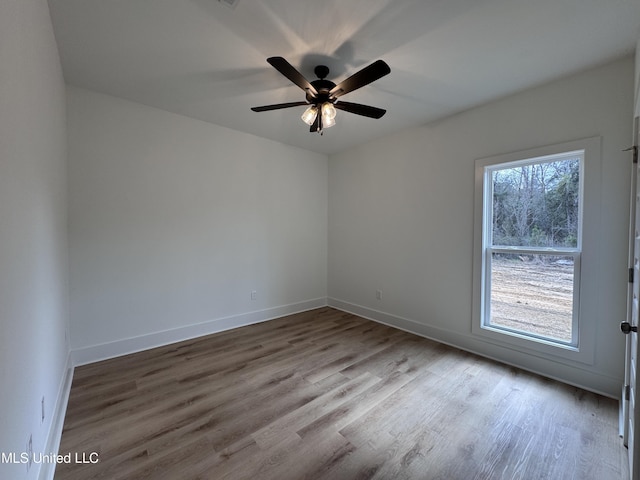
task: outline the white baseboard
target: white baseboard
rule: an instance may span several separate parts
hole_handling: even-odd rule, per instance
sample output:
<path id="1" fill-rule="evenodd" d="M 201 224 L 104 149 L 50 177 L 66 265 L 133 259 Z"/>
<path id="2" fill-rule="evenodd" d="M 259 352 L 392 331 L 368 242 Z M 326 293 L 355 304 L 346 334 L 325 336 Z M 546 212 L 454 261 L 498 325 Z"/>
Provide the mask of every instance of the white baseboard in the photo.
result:
<path id="1" fill-rule="evenodd" d="M 220 318 L 201 323 L 153 333 L 131 338 L 76 349 L 72 351 L 73 366 L 78 366 L 145 350 L 177 342 L 224 331 L 261 322 L 288 315 L 322 307 L 327 305 L 327 299 L 324 297 L 291 304 Z"/>
<path id="2" fill-rule="evenodd" d="M 71 352 L 69 352 L 66 363 L 63 377 L 62 377 L 56 402 L 53 411 L 53 415 L 45 445 L 44 453 L 58 453 L 62 434 L 65 416 L 71 388 L 74 368 L 72 362 Z M 42 462 L 38 477 L 39 480 L 53 480 L 54 478 L 56 464 L 53 462 Z"/>
<path id="3" fill-rule="evenodd" d="M 487 358 L 556 380 L 618 400 L 622 380 L 605 375 L 576 364 L 571 364 L 549 358 L 534 355 L 511 348 L 490 343 L 470 335 L 466 335 L 429 325 L 416 321 L 330 297 L 326 300 L 328 306 L 380 323 L 396 328 Z"/>

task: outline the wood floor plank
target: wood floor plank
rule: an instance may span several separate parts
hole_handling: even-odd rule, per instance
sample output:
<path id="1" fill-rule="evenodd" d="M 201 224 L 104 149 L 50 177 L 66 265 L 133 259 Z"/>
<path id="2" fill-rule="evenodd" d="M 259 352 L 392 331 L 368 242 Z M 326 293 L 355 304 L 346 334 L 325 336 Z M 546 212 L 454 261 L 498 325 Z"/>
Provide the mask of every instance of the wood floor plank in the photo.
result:
<path id="1" fill-rule="evenodd" d="M 261 447 L 266 448 L 275 443 L 284 435 L 295 433 L 307 427 L 318 419 L 340 407 L 351 398 L 379 383 L 380 379 L 366 372 L 362 375 L 341 384 L 336 388 L 297 409 L 293 410 L 262 428 L 257 430 L 251 435 Z"/>
<path id="2" fill-rule="evenodd" d="M 550 380 L 327 307 L 76 368 L 59 453 L 99 454 L 96 464 L 58 464 L 55 480 L 127 479 L 234 480 L 346 480 L 361 479 L 492 480 L 533 479 L 628 480 L 626 453 L 617 432 L 617 401 Z"/>

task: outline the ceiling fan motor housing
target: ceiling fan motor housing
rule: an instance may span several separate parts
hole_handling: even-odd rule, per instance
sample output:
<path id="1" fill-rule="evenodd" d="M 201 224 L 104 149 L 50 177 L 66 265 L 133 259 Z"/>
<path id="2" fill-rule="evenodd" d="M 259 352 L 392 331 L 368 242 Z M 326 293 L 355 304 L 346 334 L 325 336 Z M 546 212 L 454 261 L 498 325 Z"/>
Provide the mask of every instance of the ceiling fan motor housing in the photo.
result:
<path id="1" fill-rule="evenodd" d="M 315 88 L 318 93 L 317 95 L 312 95 L 308 90 L 306 94 L 306 98 L 308 102 L 315 105 L 319 105 L 328 102 L 335 104 L 336 98 L 330 98 L 329 92 L 337 85 L 333 82 L 324 78 L 329 74 L 329 68 L 323 65 L 315 66 L 314 72 L 319 78 L 310 82 L 313 87 Z"/>

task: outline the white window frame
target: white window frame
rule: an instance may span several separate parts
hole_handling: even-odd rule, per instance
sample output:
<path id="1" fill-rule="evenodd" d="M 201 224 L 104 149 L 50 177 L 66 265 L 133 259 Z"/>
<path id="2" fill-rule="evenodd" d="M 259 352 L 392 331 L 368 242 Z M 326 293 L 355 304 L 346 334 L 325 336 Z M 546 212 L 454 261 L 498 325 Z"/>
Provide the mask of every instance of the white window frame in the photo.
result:
<path id="1" fill-rule="evenodd" d="M 585 277 L 584 270 L 586 257 L 588 270 L 593 269 L 592 254 L 595 246 L 592 241 L 599 225 L 592 221 L 590 225 L 584 225 L 584 211 L 589 212 L 589 219 L 599 219 L 600 158 L 601 142 L 599 137 L 586 139 L 490 157 L 476 160 L 475 169 L 474 262 L 472 334 L 485 341 L 527 353 L 545 357 L 554 356 L 590 364 L 594 362 L 595 324 L 593 316 L 583 310 Z M 516 166 L 541 163 L 561 158 L 564 154 L 575 156 L 575 152 L 582 152 L 580 187 L 580 202 L 578 242 L 576 248 L 501 247 L 491 245 L 493 184 L 491 175 L 493 171 Z M 572 256 L 574 260 L 574 273 L 572 338 L 570 342 L 562 342 L 490 324 L 488 320 L 491 273 L 490 269 L 492 253 L 521 253 Z M 488 218 L 489 229 L 483 225 Z"/>

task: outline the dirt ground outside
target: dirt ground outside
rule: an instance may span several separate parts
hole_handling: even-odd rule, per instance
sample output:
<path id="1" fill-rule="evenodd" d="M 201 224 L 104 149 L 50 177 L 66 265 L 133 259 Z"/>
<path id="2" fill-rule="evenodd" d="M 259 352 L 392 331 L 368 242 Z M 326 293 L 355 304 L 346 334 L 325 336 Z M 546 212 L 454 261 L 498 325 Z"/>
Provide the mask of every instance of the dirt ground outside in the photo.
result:
<path id="1" fill-rule="evenodd" d="M 492 263 L 491 325 L 501 326 L 567 342 L 571 341 L 572 308 L 573 300 L 573 267 L 570 257 L 559 257 L 547 262 L 535 257 L 522 257 L 515 255 L 496 255 Z"/>

